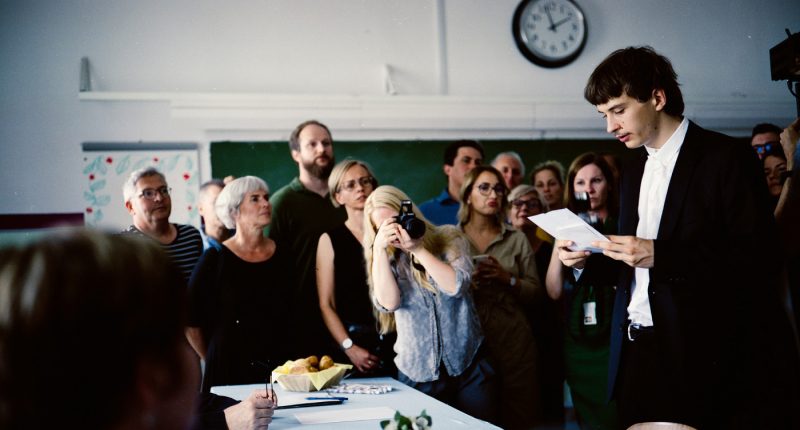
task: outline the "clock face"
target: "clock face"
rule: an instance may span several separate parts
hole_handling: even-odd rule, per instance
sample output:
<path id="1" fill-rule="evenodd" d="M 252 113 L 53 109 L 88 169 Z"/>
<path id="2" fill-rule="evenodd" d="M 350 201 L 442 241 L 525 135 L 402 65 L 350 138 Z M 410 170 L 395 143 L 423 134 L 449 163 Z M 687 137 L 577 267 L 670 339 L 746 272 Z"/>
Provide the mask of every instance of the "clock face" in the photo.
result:
<path id="1" fill-rule="evenodd" d="M 585 18 L 579 7 L 570 0 L 525 0 L 517 7 L 513 22 L 513 30 L 515 42 L 522 53 L 533 63 L 546 67 L 560 67 L 568 64 L 578 57 L 585 44 L 587 36 L 587 30 Z"/>

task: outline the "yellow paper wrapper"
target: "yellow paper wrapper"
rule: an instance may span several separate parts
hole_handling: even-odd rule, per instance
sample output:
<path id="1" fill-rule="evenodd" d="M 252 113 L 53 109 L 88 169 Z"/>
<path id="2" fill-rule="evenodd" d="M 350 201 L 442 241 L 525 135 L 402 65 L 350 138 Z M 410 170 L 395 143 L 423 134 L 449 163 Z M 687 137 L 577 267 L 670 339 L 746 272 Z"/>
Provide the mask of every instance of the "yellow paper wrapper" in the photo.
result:
<path id="1" fill-rule="evenodd" d="M 352 365 L 335 363 L 333 367 L 317 372 L 301 374 L 288 374 L 293 362 L 294 361 L 290 360 L 273 370 L 272 375 L 273 380 L 279 383 L 284 390 L 291 391 L 297 391 L 308 392 L 321 390 L 339 383 L 347 370 L 352 368 Z"/>

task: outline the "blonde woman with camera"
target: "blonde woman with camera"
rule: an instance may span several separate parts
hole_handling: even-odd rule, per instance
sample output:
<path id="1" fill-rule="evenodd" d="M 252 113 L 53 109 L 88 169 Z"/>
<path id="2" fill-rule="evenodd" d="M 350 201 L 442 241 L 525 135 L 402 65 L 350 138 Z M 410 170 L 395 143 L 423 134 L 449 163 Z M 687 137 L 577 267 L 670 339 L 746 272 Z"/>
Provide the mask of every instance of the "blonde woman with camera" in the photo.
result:
<path id="1" fill-rule="evenodd" d="M 364 249 L 371 298 L 379 312 L 380 328 L 384 334 L 397 328 L 396 361 L 400 381 L 480 419 L 494 421 L 496 404 L 494 371 L 484 357 L 480 325 L 469 289 L 472 269 L 466 241 L 454 226 L 435 226 L 429 223 L 401 190 L 391 186 L 380 186 L 368 197 L 364 211 Z"/>

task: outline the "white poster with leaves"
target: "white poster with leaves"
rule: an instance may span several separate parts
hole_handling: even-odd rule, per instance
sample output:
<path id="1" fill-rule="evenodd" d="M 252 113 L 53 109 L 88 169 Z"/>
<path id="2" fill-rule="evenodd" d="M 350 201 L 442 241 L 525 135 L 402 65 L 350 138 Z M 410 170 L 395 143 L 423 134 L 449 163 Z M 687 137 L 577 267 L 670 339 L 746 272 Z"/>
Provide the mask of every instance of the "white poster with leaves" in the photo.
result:
<path id="1" fill-rule="evenodd" d="M 84 217 L 86 225 L 113 231 L 123 230 L 131 224 L 131 217 L 124 204 L 122 188 L 131 172 L 141 168 L 153 166 L 163 173 L 171 190 L 172 209 L 170 219 L 172 223 L 189 224 L 198 227 L 200 223 L 196 205 L 199 186 L 199 171 L 197 144 L 125 144 L 83 143 L 83 164 L 82 179 L 85 184 L 83 196 L 85 202 Z"/>

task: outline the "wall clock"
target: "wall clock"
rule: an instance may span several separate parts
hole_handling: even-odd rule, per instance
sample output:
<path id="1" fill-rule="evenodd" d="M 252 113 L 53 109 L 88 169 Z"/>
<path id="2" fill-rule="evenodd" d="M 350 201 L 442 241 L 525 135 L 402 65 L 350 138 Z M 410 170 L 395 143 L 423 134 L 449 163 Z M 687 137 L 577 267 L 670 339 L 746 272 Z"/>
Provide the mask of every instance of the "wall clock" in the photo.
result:
<path id="1" fill-rule="evenodd" d="M 573 61 L 579 56 L 585 45 L 587 38 L 587 27 L 584 15 L 580 8 L 571 0 L 524 0 L 518 6 L 514 14 L 512 26 L 514 40 L 521 53 L 529 60 L 535 64 L 545 67 L 553 68 L 565 66 Z"/>

